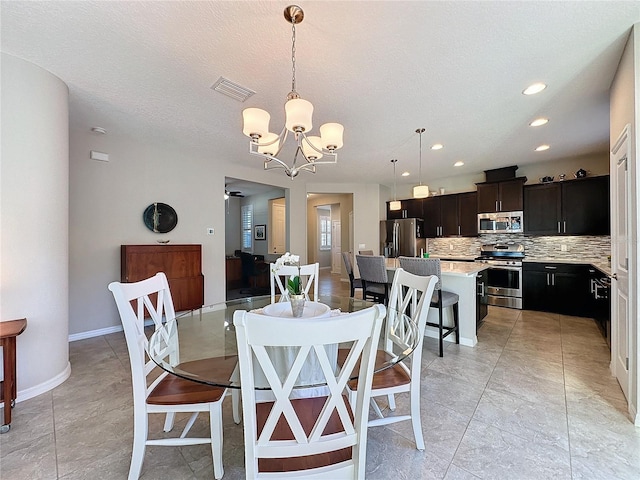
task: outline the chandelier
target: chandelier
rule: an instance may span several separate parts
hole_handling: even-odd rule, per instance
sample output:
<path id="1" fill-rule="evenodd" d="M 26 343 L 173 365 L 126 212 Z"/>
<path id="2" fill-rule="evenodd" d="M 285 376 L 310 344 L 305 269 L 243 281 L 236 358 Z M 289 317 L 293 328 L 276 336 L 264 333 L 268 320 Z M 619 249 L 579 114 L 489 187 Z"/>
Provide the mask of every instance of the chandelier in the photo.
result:
<path id="1" fill-rule="evenodd" d="M 413 198 L 425 198 L 429 196 L 429 187 L 426 185 L 422 185 L 422 176 L 421 172 L 422 158 L 422 135 L 426 129 L 423 128 L 416 129 L 416 133 L 418 133 L 420 137 L 420 153 L 419 162 L 420 160 L 419 167 L 419 185 L 413 187 Z"/>
<path id="2" fill-rule="evenodd" d="M 248 108 L 243 111 L 243 133 L 251 138 L 249 145 L 249 152 L 264 158 L 264 169 L 283 168 L 286 174 L 293 179 L 301 171 L 305 170 L 315 173 L 316 165 L 337 163 L 337 150 L 343 146 L 343 135 L 344 127 L 338 123 L 325 123 L 320 128 L 320 136 L 306 135 L 312 128 L 313 103 L 301 98 L 296 90 L 296 60 L 295 55 L 296 25 L 303 21 L 304 13 L 298 5 L 292 5 L 285 8 L 284 15 L 285 19 L 292 24 L 292 87 L 285 104 L 285 125 L 279 135 L 269 131 L 270 114 L 264 110 L 257 108 Z M 278 157 L 286 141 L 289 131 L 294 134 L 297 145 L 291 166 Z"/>

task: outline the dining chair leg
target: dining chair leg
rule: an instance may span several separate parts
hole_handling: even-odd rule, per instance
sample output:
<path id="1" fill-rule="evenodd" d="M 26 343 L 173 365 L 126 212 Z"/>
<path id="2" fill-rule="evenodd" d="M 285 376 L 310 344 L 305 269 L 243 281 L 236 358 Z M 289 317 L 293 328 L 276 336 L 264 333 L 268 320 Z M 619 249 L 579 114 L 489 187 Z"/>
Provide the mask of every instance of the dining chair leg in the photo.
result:
<path id="1" fill-rule="evenodd" d="M 173 412 L 170 412 L 166 413 L 165 421 L 163 429 L 164 432 L 169 432 L 172 430 L 174 423 L 175 413 Z"/>
<path id="2" fill-rule="evenodd" d="M 377 403 L 374 398 L 375 397 L 370 397 L 370 405 L 371 407 L 374 411 L 376 415 L 380 418 L 384 418 L 384 416 L 381 411 Z"/>
<path id="3" fill-rule="evenodd" d="M 232 403 L 232 407 L 233 417 L 234 423 L 239 424 L 241 423 L 240 396 L 240 390 L 236 388 L 232 389 L 231 388 Z"/>
<path id="4" fill-rule="evenodd" d="M 414 379 L 411 384 L 410 397 L 410 405 L 412 426 L 416 443 L 416 448 L 421 451 L 425 451 L 425 446 L 422 429 L 420 411 L 420 382 Z"/>
<path id="5" fill-rule="evenodd" d="M 224 474 L 222 459 L 223 435 L 222 417 L 221 402 L 212 402 L 210 409 L 210 423 L 211 445 L 213 462 L 214 478 L 218 480 L 222 478 Z"/>
<path id="6" fill-rule="evenodd" d="M 181 432 L 180 438 L 185 438 L 191 428 L 195 422 L 198 416 L 199 412 L 193 412 L 184 428 L 182 434 Z"/>
<path id="7" fill-rule="evenodd" d="M 388 397 L 388 404 L 389 408 L 391 411 L 395 411 L 396 409 L 395 397 L 394 394 L 390 394 L 386 397 Z"/>
<path id="8" fill-rule="evenodd" d="M 148 416 L 145 411 L 142 414 L 134 415 L 134 435 L 131 464 L 129 471 L 128 480 L 139 480 L 146 449 L 146 441 L 148 434 Z"/>

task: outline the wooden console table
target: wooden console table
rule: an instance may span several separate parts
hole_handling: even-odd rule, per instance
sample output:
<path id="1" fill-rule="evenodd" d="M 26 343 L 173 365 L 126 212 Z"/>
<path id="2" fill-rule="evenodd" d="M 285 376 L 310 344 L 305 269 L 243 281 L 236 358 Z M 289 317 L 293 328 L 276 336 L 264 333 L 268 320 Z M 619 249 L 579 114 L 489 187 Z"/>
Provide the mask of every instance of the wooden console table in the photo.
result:
<path id="1" fill-rule="evenodd" d="M 0 398 L 4 403 L 4 422 L 0 428 L 0 433 L 5 433 L 9 431 L 11 422 L 11 413 L 14 406 L 17 395 L 16 376 L 16 337 L 26 329 L 27 323 L 27 319 L 20 319 L 10 321 L 0 322 L 0 345 L 3 350 L 3 375 L 2 387 L 0 390 Z"/>

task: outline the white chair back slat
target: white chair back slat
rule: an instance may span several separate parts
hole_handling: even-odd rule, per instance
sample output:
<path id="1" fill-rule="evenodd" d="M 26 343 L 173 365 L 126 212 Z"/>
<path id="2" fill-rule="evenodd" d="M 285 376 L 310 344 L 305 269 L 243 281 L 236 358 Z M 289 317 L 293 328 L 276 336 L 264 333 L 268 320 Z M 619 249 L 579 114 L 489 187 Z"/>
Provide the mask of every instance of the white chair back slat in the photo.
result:
<path id="1" fill-rule="evenodd" d="M 292 265 L 283 265 L 278 270 L 273 262 L 270 266 L 271 303 L 275 303 L 277 294 L 281 295 L 278 301 L 282 302 L 289 301 L 289 294 L 287 288 L 287 281 L 294 278 L 295 276 L 300 275 L 303 292 L 309 300 L 317 301 L 319 288 L 318 285 L 319 267 L 319 263 L 304 265 L 299 267 Z M 313 291 L 313 296 L 310 295 Z"/>
<path id="2" fill-rule="evenodd" d="M 238 347 L 245 429 L 245 461 L 248 478 L 261 478 L 258 468 L 258 458 L 286 458 L 318 454 L 353 446 L 353 457 L 347 465 L 342 465 L 342 472 L 361 472 L 357 475 L 363 479 L 366 444 L 366 420 L 373 369 L 375 349 L 385 311 L 385 306 L 377 305 L 363 311 L 314 320 L 310 319 L 303 321 L 273 317 L 237 310 L 234 317 Z M 325 402 L 307 435 L 292 402 L 304 401 L 306 399 L 293 399 L 299 375 L 307 359 L 314 356 L 326 382 L 326 394 L 321 397 Z M 255 369 L 254 360 L 261 368 L 275 398 L 262 429 L 258 433 L 254 376 Z M 269 351 L 275 347 L 298 349 L 292 364 L 284 376 L 276 369 Z M 363 387 L 358 391 L 353 420 L 350 414 L 351 406 L 344 395 L 346 386 L 359 360 L 360 364 L 359 376 Z M 327 345 L 350 343 L 351 349 L 344 364 L 340 370 L 327 352 Z M 274 432 L 284 419 L 294 437 L 286 440 L 273 440 Z M 344 427 L 339 433 L 323 434 L 335 413 Z M 329 471 L 338 478 L 344 478 L 331 468 L 323 467 L 315 470 L 315 474 Z M 300 471 L 300 477 L 304 477 L 305 471 Z"/>

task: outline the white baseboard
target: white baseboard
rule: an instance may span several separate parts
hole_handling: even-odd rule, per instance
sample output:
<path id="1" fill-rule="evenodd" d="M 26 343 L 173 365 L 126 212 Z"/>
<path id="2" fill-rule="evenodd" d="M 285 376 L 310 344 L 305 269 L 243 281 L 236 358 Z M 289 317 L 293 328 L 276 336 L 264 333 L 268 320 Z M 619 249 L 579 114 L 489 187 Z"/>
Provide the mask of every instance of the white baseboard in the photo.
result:
<path id="1" fill-rule="evenodd" d="M 17 394 L 16 403 L 30 399 L 47 392 L 60 385 L 67 379 L 68 379 L 71 373 L 71 366 L 68 362 L 66 368 L 59 374 L 43 383 L 27 389 L 18 391 Z"/>
<path id="2" fill-rule="evenodd" d="M 70 343 L 71 342 L 91 338 L 104 335 L 115 333 L 123 331 L 121 324 L 117 326 L 108 327 L 101 329 L 93 330 L 69 335 L 68 339 Z"/>

